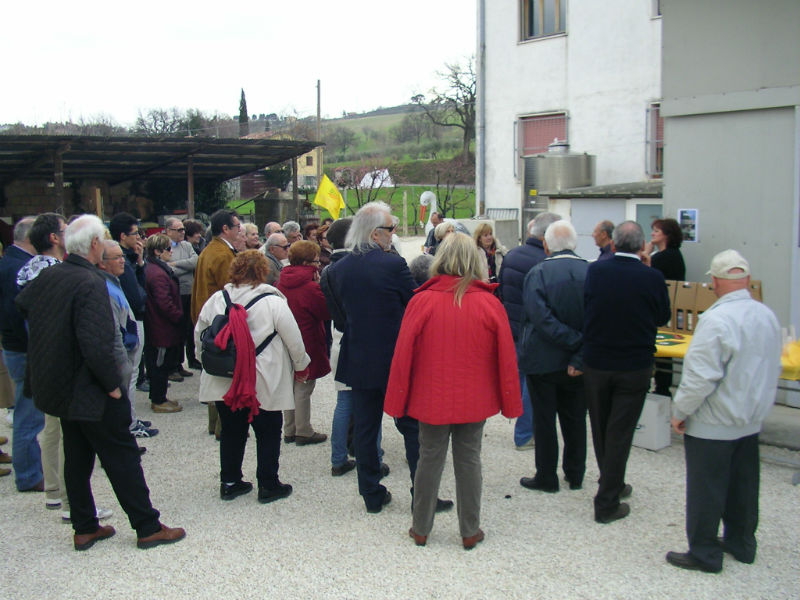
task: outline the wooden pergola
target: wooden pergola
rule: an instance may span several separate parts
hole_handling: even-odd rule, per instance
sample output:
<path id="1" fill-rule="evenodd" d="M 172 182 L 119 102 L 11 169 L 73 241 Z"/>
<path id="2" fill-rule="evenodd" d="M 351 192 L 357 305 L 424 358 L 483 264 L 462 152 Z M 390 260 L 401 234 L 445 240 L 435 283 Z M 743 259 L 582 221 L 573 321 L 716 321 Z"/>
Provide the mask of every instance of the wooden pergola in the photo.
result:
<path id="1" fill-rule="evenodd" d="M 54 136 L 25 135 L 11 136 L 0 135 L 0 189 L 17 180 L 53 180 L 58 208 L 63 208 L 63 186 L 65 180 L 93 179 L 106 181 L 111 186 L 131 181 L 150 178 L 167 179 L 187 179 L 187 213 L 194 217 L 194 181 L 199 180 L 225 181 L 291 159 L 296 174 L 296 158 L 323 144 L 315 141 L 293 141 L 273 139 L 138 137 Z"/>

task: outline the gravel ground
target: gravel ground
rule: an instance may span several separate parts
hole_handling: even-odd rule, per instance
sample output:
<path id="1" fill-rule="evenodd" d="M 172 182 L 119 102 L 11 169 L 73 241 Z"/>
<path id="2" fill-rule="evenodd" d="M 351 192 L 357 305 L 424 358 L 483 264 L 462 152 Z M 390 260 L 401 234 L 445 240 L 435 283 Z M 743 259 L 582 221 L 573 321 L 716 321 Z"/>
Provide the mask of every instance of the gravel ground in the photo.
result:
<path id="1" fill-rule="evenodd" d="M 516 452 L 512 443 L 513 423 L 497 415 L 486 423 L 482 457 L 484 474 L 482 520 L 487 539 L 470 553 L 462 550 L 455 511 L 438 515 L 426 547 L 416 547 L 406 533 L 411 524 L 409 478 L 401 437 L 388 417 L 384 419 L 384 459 L 393 470 L 384 482 L 393 494 L 393 501 L 378 515 L 367 514 L 358 492 L 355 472 L 336 478 L 330 476 L 330 444 L 282 447 L 281 479 L 295 486 L 293 496 L 271 504 L 259 505 L 254 492 L 227 503 L 218 498 L 218 444 L 207 432 L 207 409 L 196 401 L 199 375 L 171 387 L 169 397 L 184 404 L 183 413 L 153 415 L 145 394 L 137 393 L 138 416 L 151 420 L 162 433 L 142 444 L 149 449 L 142 459 L 153 502 L 167 525 L 186 528 L 186 540 L 142 552 L 135 547 L 135 538 L 101 468 L 97 467 L 93 481 L 97 504 L 115 512 L 108 521 L 118 533 L 83 553 L 72 550 L 71 527 L 60 522 L 60 512 L 45 510 L 43 494 L 16 494 L 11 476 L 0 479 L 0 525 L 3 568 L 0 572 L 0 599 L 76 598 L 135 599 L 308 597 L 337 598 L 619 598 L 763 599 L 798 598 L 800 570 L 800 487 L 791 486 L 792 471 L 785 463 L 798 463 L 800 453 L 778 448 L 764 448 L 761 475 L 761 516 L 758 557 L 754 565 L 742 565 L 726 555 L 723 573 L 712 575 L 675 569 L 663 560 L 667 550 L 684 551 L 684 465 L 681 439 L 674 435 L 672 446 L 656 453 L 633 447 L 626 480 L 634 486 L 630 517 L 606 526 L 593 522 L 593 487 L 547 495 L 519 487 L 519 477 L 534 474 L 534 452 Z M 317 431 L 329 433 L 335 398 L 332 376 L 319 380 L 313 398 L 312 420 Z M 452 466 L 447 460 L 439 497 L 455 498 Z M 255 482 L 254 438 L 250 439 L 245 459 L 245 478 Z M 402 253 L 409 259 L 419 252 L 421 238 L 403 240 Z M 596 481 L 598 475 L 589 440 L 586 483 Z M 11 431 L 0 425 L 0 435 Z"/>
<path id="2" fill-rule="evenodd" d="M 723 574 L 711 575 L 675 569 L 663 560 L 667 550 L 685 550 L 683 444 L 674 436 L 672 446 L 659 452 L 632 448 L 627 480 L 634 488 L 631 517 L 606 526 L 594 523 L 592 508 L 593 486 L 549 495 L 520 488 L 519 477 L 533 474 L 533 452 L 517 452 L 512 443 L 513 424 L 498 415 L 487 422 L 482 456 L 484 469 L 482 524 L 487 539 L 470 553 L 461 548 L 455 511 L 438 515 L 427 547 L 416 547 L 406 533 L 410 525 L 409 477 L 401 437 L 388 417 L 384 419 L 385 460 L 393 470 L 385 482 L 394 500 L 379 515 L 368 515 L 358 494 L 355 472 L 336 478 L 330 476 L 330 444 L 282 447 L 281 479 L 294 485 L 294 494 L 285 500 L 261 506 L 253 493 L 224 504 L 218 497 L 218 443 L 206 433 L 206 408 L 195 401 L 199 376 L 171 386 L 170 397 L 183 403 L 183 413 L 152 415 L 145 394 L 136 394 L 139 416 L 152 420 L 162 433 L 142 444 L 149 448 L 142 461 L 153 501 L 166 525 L 186 527 L 188 537 L 178 544 L 141 551 L 100 467 L 96 469 L 93 483 L 98 504 L 116 512 L 107 522 L 117 528 L 117 535 L 80 554 L 71 548 L 71 527 L 60 522 L 60 512 L 45 510 L 43 494 L 16 494 L 11 476 L 0 479 L 0 529 L 4 534 L 0 598 L 211 598 L 222 595 L 239 598 L 290 597 L 359 598 L 500 598 L 797 598 L 800 578 L 799 488 L 791 485 L 792 471 L 771 461 L 762 463 L 760 545 L 755 565 L 742 565 L 726 555 Z M 335 397 L 331 375 L 319 381 L 313 399 L 313 422 L 318 431 L 329 433 Z M 456 497 L 450 460 L 441 487 L 440 497 Z M 245 460 L 246 479 L 255 480 L 254 441 L 251 437 Z M 590 445 L 586 482 L 596 481 L 597 471 Z M 768 454 L 797 462 L 799 453 L 770 448 Z"/>

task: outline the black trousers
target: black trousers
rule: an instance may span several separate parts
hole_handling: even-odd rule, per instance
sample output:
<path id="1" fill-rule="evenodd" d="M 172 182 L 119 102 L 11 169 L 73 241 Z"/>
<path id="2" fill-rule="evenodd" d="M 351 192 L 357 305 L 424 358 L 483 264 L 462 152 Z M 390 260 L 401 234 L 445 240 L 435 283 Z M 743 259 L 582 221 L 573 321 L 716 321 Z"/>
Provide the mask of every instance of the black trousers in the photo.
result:
<path id="1" fill-rule="evenodd" d="M 99 458 L 122 509 L 127 513 L 131 527 L 137 531 L 138 537 L 146 537 L 160 530 L 159 513 L 151 504 L 148 489 L 141 466 L 140 453 L 136 442 L 129 430 L 131 420 L 130 404 L 123 389 L 123 397 L 117 400 L 109 398 L 101 421 L 93 422 L 61 419 L 65 459 L 64 466 L 65 483 L 70 506 L 73 529 L 78 534 L 93 533 L 99 527 L 90 482 L 96 456 Z"/>
<path id="2" fill-rule="evenodd" d="M 353 411 L 353 439 L 357 468 L 359 492 L 362 496 L 368 509 L 375 509 L 381 506 L 386 494 L 386 489 L 380 482 L 380 461 L 378 457 L 377 442 L 382 420 L 385 389 L 352 389 Z M 405 449 L 410 471 L 412 486 L 419 456 L 419 424 L 415 419 L 408 417 L 395 419 L 395 425 L 404 438 Z"/>
<path id="3" fill-rule="evenodd" d="M 184 342 L 185 352 L 183 347 L 178 357 L 178 368 L 183 363 L 184 357 L 190 362 L 196 361 L 195 353 L 194 332 L 194 325 L 191 318 L 191 295 L 181 295 L 181 302 L 183 310 L 183 327 L 185 339 Z"/>
<path id="4" fill-rule="evenodd" d="M 174 371 L 177 364 L 177 360 L 182 349 L 181 345 L 163 349 L 163 355 L 159 356 L 161 348 L 145 344 L 143 352 L 143 356 L 150 384 L 149 398 L 151 403 L 158 404 L 162 403 L 166 401 L 168 378 L 169 374 Z"/>
<path id="5" fill-rule="evenodd" d="M 619 505 L 619 495 L 625 484 L 625 471 L 635 429 L 641 414 L 652 373 L 651 367 L 634 371 L 606 371 L 585 367 L 584 372 L 585 392 L 589 410 L 595 453 L 600 474 L 598 491 L 594 499 L 595 518 L 604 518 L 614 513 Z"/>
<path id="6" fill-rule="evenodd" d="M 249 410 L 232 411 L 223 401 L 216 401 L 216 405 L 221 425 L 220 452 L 220 480 L 224 483 L 232 483 L 240 481 L 243 477 L 241 470 L 246 446 L 248 429 L 252 426 L 256 438 L 257 456 L 257 468 L 256 475 L 259 488 L 276 489 L 279 482 L 278 474 L 282 425 L 283 421 L 282 411 L 268 411 L 260 410 L 251 423 L 248 423 Z"/>
<path id="7" fill-rule="evenodd" d="M 672 371 L 673 363 L 672 359 L 668 358 L 659 358 L 655 359 L 655 369 L 653 377 L 655 381 L 655 393 L 671 397 L 671 388 L 673 379 L 673 375 Z"/>
<path id="8" fill-rule="evenodd" d="M 584 476 L 587 450 L 586 437 L 586 401 L 584 393 L 583 376 L 571 377 L 563 370 L 556 372 L 542 374 L 528 375 L 528 387 L 535 392 L 531 396 L 533 411 L 534 437 L 536 441 L 535 451 L 536 479 L 546 486 L 558 487 L 557 467 L 558 463 L 558 439 L 556 429 L 556 417 L 558 417 L 564 443 L 562 468 L 567 479 L 574 484 L 581 484 Z"/>
<path id="9" fill-rule="evenodd" d="M 701 562 L 715 568 L 721 568 L 724 554 L 717 540 L 720 519 L 724 525 L 723 537 L 726 548 L 741 562 L 752 563 L 755 558 L 757 545 L 755 535 L 758 522 L 758 508 L 760 473 L 758 434 L 734 440 L 711 440 L 684 435 L 684 443 L 687 472 L 686 501 L 686 529 L 690 553 Z"/>

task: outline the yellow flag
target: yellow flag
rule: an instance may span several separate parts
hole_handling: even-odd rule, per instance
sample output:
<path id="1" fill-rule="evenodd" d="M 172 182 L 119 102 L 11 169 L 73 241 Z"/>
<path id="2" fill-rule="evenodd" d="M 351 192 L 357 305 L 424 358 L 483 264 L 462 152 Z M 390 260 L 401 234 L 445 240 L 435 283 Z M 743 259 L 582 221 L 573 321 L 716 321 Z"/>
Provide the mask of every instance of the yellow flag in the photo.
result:
<path id="1" fill-rule="evenodd" d="M 342 196 L 335 184 L 324 174 L 315 197 L 314 204 L 318 205 L 328 210 L 334 220 L 339 219 L 339 214 L 341 209 L 345 208 L 345 204 Z"/>

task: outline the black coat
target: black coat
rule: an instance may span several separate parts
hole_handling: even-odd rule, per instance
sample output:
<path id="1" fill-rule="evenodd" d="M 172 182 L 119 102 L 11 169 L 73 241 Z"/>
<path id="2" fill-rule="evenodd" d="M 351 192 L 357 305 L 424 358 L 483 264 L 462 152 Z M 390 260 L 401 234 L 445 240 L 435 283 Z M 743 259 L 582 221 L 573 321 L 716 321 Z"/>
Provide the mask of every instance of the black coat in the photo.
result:
<path id="1" fill-rule="evenodd" d="M 546 254 L 544 250 L 542 241 L 530 236 L 523 245 L 513 249 L 504 257 L 498 279 L 500 297 L 507 312 L 514 340 L 517 341 L 521 332 L 520 325 L 523 314 L 523 286 L 525 277 L 530 270 L 546 258 Z"/>
<path id="2" fill-rule="evenodd" d="M 11 245 L 6 251 L 0 262 L 0 330 L 2 334 L 2 345 L 4 349 L 15 352 L 26 352 L 28 339 L 23 317 L 19 314 L 14 302 L 19 290 L 16 280 L 19 270 L 34 256 L 17 246 Z"/>
<path id="3" fill-rule="evenodd" d="M 583 370 L 582 353 L 584 310 L 584 283 L 589 263 L 571 251 L 561 251 L 555 253 L 529 271 L 524 284 L 524 309 L 519 346 L 519 371 L 531 374 L 541 374 L 567 370 L 568 365 Z"/>
<path id="4" fill-rule="evenodd" d="M 327 268 L 329 287 L 344 311 L 345 325 L 335 380 L 358 389 L 383 389 L 387 383 L 395 345 L 406 306 L 413 295 L 416 286 L 405 260 L 399 256 L 376 248 L 362 253 L 351 253 Z"/>
<path id="5" fill-rule="evenodd" d="M 95 266 L 80 256 L 71 253 L 64 262 L 43 270 L 38 277 L 26 285 L 16 298 L 16 305 L 28 322 L 29 336 L 27 367 L 35 405 L 44 412 L 54 416 L 74 420 L 101 421 L 107 401 L 114 401 L 107 394 L 122 385 L 121 371 L 114 358 L 114 340 L 117 335 L 105 281 Z"/>

